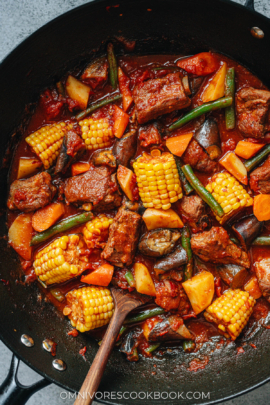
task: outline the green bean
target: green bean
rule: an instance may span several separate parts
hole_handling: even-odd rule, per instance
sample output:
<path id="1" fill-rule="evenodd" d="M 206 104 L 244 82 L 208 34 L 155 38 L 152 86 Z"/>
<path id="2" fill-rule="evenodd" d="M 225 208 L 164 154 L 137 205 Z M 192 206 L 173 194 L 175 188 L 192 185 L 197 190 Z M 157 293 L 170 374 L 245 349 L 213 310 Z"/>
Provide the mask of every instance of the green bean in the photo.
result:
<path id="1" fill-rule="evenodd" d="M 181 181 L 181 183 L 183 187 L 185 194 L 188 195 L 193 191 L 193 188 L 188 181 L 185 176 L 182 170 L 182 166 L 183 166 L 181 159 L 178 157 L 174 156 L 174 157 L 178 171 L 179 177 Z"/>
<path id="2" fill-rule="evenodd" d="M 151 353 L 157 349 L 161 344 L 162 343 L 158 343 L 150 345 L 147 349 L 145 349 L 146 354 L 147 353 Z"/>
<path id="3" fill-rule="evenodd" d="M 61 95 L 63 97 L 65 97 L 65 89 L 63 83 L 60 81 L 56 83 L 57 90 L 60 96 Z"/>
<path id="4" fill-rule="evenodd" d="M 159 307 L 154 307 L 156 308 L 146 310 L 139 313 L 135 315 L 129 317 L 124 321 L 124 325 L 132 323 L 140 322 L 152 317 L 163 314 L 165 311 L 164 309 Z"/>
<path id="5" fill-rule="evenodd" d="M 122 94 L 118 95 L 116 95 L 110 98 L 105 99 L 98 101 L 85 110 L 76 115 L 75 119 L 80 120 L 84 118 L 91 113 L 100 108 L 106 105 L 122 99 Z"/>
<path id="6" fill-rule="evenodd" d="M 191 236 L 190 231 L 188 226 L 185 226 L 182 230 L 182 235 L 181 239 L 182 245 L 185 250 L 187 254 L 188 261 L 186 265 L 185 263 L 184 270 L 184 279 L 185 281 L 191 278 L 193 274 L 193 258 L 190 241 Z"/>
<path id="7" fill-rule="evenodd" d="M 220 205 L 214 198 L 205 188 L 200 181 L 195 175 L 190 165 L 186 165 L 182 167 L 182 171 L 183 171 L 186 177 L 200 197 L 206 202 L 217 216 L 221 217 L 224 215 L 224 211 Z"/>
<path id="8" fill-rule="evenodd" d="M 51 227 L 45 231 L 38 234 L 33 237 L 30 244 L 31 246 L 36 245 L 45 241 L 51 237 L 61 232 L 63 232 L 69 229 L 82 224 L 86 222 L 91 220 L 93 218 L 93 214 L 90 212 L 84 212 L 84 213 L 76 215 L 72 217 L 69 217 L 63 220 L 57 224 Z"/>
<path id="9" fill-rule="evenodd" d="M 225 96 L 228 97 L 230 96 L 233 97 L 233 101 L 231 105 L 231 106 L 225 108 L 225 119 L 226 129 L 230 130 L 234 128 L 235 126 L 235 104 L 234 100 L 235 94 L 235 69 L 230 67 L 227 71 L 226 78 L 226 85 Z"/>
<path id="10" fill-rule="evenodd" d="M 217 109 L 224 108 L 228 107 L 232 105 L 233 99 L 232 97 L 224 97 L 215 101 L 203 104 L 197 107 L 189 112 L 183 117 L 171 125 L 168 129 L 171 131 L 181 127 L 192 120 L 202 115 Z"/>
<path id="11" fill-rule="evenodd" d="M 61 291 L 58 289 L 57 288 L 49 290 L 51 294 L 52 294 L 54 298 L 58 300 L 60 302 L 64 301 L 65 297 Z"/>
<path id="12" fill-rule="evenodd" d="M 135 281 L 133 275 L 131 271 L 127 271 L 125 274 L 125 277 L 130 287 L 135 287 Z"/>
<path id="13" fill-rule="evenodd" d="M 109 76 L 111 85 L 113 89 L 116 89 L 118 85 L 118 78 L 117 65 L 117 61 L 114 52 L 114 48 L 112 43 L 109 43 L 107 47 L 107 52 L 109 67 Z"/>
<path id="14" fill-rule="evenodd" d="M 267 156 L 270 152 L 270 144 L 268 144 L 268 145 L 264 147 L 265 148 L 258 153 L 258 154 L 253 157 L 249 159 L 244 162 L 244 166 L 245 166 L 248 172 L 252 171 L 258 164 L 262 162 L 263 159 L 267 157 Z"/>
<path id="15" fill-rule="evenodd" d="M 257 246 L 270 246 L 270 236 L 260 236 L 253 240 L 252 245 Z"/>
<path id="16" fill-rule="evenodd" d="M 183 343 L 183 348 L 186 353 L 190 353 L 190 352 L 194 351 L 194 350 L 196 347 L 196 345 L 194 341 L 190 340 L 185 340 Z"/>
<path id="17" fill-rule="evenodd" d="M 239 245 L 240 243 L 238 239 L 234 237 L 230 237 L 230 239 L 234 244 Z"/>
<path id="18" fill-rule="evenodd" d="M 47 289 L 47 285 L 38 277 L 37 276 L 37 281 L 41 284 L 43 288 Z"/>
<path id="19" fill-rule="evenodd" d="M 151 70 L 159 71 L 162 70 L 180 71 L 182 69 L 177 66 L 168 66 L 162 65 L 164 66 L 152 67 L 151 66 Z"/>

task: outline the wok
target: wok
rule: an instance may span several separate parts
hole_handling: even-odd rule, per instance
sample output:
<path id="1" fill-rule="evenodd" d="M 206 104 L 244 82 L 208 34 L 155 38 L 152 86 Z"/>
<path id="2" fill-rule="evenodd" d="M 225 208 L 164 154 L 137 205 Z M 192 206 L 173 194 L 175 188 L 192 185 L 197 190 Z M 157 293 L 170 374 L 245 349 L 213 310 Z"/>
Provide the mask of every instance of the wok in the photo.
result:
<path id="1" fill-rule="evenodd" d="M 0 203 L 4 210 L 7 196 L 7 178 L 9 161 L 4 159 L 6 148 L 14 146 L 23 126 L 22 119 L 27 117 L 24 107 L 36 101 L 41 90 L 59 79 L 67 70 L 85 64 L 93 55 L 93 48 L 97 53 L 104 51 L 107 40 L 119 35 L 137 40 L 135 52 L 141 54 L 158 53 L 178 53 L 191 54 L 212 49 L 227 54 L 252 70 L 266 85 L 270 88 L 270 60 L 269 56 L 270 42 L 270 23 L 266 18 L 252 10 L 253 1 L 247 0 L 248 8 L 223 0 L 99 0 L 77 8 L 59 17 L 38 30 L 15 49 L 0 65 L 0 160 L 4 163 L 0 175 L 1 188 Z M 5 217 L 4 213 L 0 218 L 0 280 L 0 337 L 16 356 L 42 375 L 46 380 L 26 391 L 15 385 L 14 377 L 17 361 L 15 357 L 10 374 L 0 392 L 1 404 L 23 404 L 32 392 L 52 381 L 70 391 L 78 391 L 98 348 L 97 342 L 82 334 L 75 339 L 67 335 L 68 321 L 49 303 L 39 299 L 39 290 L 36 284 L 24 285 L 18 258 L 13 250 L 7 247 Z M 150 401 L 159 404 L 212 403 L 227 399 L 246 392 L 270 380 L 269 360 L 270 350 L 270 333 L 265 329 L 251 341 L 258 347 L 256 351 L 247 344 L 244 355 L 236 356 L 234 342 L 224 348 L 211 353 L 214 344 L 207 345 L 202 354 L 186 354 L 180 349 L 174 349 L 155 359 L 142 359 L 137 363 L 128 363 L 117 350 L 112 354 L 101 383 L 100 392 L 168 392 L 183 393 L 179 397 L 163 395 L 156 400 L 150 397 Z M 53 356 L 42 349 L 43 338 L 52 338 L 57 344 L 57 358 L 64 360 L 68 368 L 61 373 L 52 367 Z M 185 366 L 194 358 L 209 354 L 210 360 L 208 365 L 195 373 L 188 371 Z M 117 397 L 104 399 L 99 394 L 99 399 L 109 404 L 125 404 L 129 399 Z M 21 343 L 21 334 L 31 335 L 35 344 L 30 349 Z M 249 31 L 254 26 L 260 27 L 265 35 L 263 39 L 254 38 Z M 87 346 L 86 362 L 78 352 L 83 346 Z M 149 402 L 142 396 L 132 401 L 134 405 Z M 188 392 L 198 393 L 190 399 L 185 396 Z M 109 4 L 120 6 L 108 8 Z"/>

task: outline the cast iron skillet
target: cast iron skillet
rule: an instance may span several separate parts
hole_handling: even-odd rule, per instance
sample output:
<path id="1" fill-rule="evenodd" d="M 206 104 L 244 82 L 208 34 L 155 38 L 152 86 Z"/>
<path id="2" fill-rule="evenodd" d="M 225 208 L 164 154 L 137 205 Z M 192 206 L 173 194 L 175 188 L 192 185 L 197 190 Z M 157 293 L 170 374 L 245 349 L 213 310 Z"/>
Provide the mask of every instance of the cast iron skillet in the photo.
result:
<path id="1" fill-rule="evenodd" d="M 75 9 L 54 20 L 37 31 L 15 49 L 4 61 L 0 67 L 0 156 L 1 162 L 12 135 L 24 116 L 25 105 L 36 101 L 41 90 L 59 79 L 67 69 L 72 69 L 79 63 L 84 64 L 91 58 L 93 49 L 105 50 L 106 41 L 118 35 L 137 40 L 136 53 L 144 54 L 177 53 L 191 54 L 212 49 L 225 53 L 251 69 L 266 85 L 270 88 L 270 60 L 269 56 L 270 42 L 270 23 L 266 18 L 252 11 L 252 0 L 247 1 L 250 9 L 223 0 L 100 0 Z M 51 304 L 38 299 L 39 290 L 36 284 L 26 286 L 15 282 L 15 279 L 23 280 L 17 256 L 2 236 L 6 235 L 5 214 L 0 219 L 0 279 L 9 280 L 9 286 L 0 281 L 0 336 L 4 343 L 23 361 L 47 379 L 27 392 L 15 387 L 12 371 L 1 392 L 0 404 L 22 405 L 33 391 L 52 382 L 72 391 L 78 391 L 98 348 L 97 342 L 82 334 L 75 338 L 67 336 L 68 322 Z M 221 401 L 246 392 L 270 380 L 269 362 L 270 348 L 270 332 L 264 330 L 251 341 L 257 345 L 257 351 L 247 345 L 244 354 L 236 356 L 236 347 L 234 343 L 211 354 L 212 345 L 207 344 L 202 354 L 185 354 L 179 348 L 152 360 L 142 358 L 138 363 L 128 363 L 117 350 L 112 354 L 100 387 L 100 392 L 164 392 L 183 393 L 178 399 L 172 393 L 166 402 L 170 404 L 198 403 L 203 404 Z M 57 343 L 57 358 L 63 359 L 67 365 L 66 371 L 60 372 L 52 368 L 53 357 L 41 348 L 43 338 L 53 338 Z M 209 354 L 210 360 L 206 368 L 195 373 L 187 371 L 185 365 L 195 357 L 202 357 Z M 7 196 L 6 189 L 7 167 L 1 171 L 1 186 L 0 203 L 4 209 Z M 24 332 L 34 338 L 35 346 L 27 349 L 19 339 Z M 258 39 L 251 36 L 250 29 L 255 26 L 260 27 L 265 33 L 264 39 Z M 102 399 L 105 403 L 126 404 L 128 399 Z M 87 345 L 86 361 L 77 352 Z M 188 392 L 198 393 L 193 400 L 184 399 Z M 145 399 L 133 399 L 133 405 L 149 402 Z M 165 402 L 166 394 L 161 399 L 149 401 L 161 404 Z M 107 5 L 119 5 L 108 10 Z M 7 400 L 6 392 L 12 395 Z"/>

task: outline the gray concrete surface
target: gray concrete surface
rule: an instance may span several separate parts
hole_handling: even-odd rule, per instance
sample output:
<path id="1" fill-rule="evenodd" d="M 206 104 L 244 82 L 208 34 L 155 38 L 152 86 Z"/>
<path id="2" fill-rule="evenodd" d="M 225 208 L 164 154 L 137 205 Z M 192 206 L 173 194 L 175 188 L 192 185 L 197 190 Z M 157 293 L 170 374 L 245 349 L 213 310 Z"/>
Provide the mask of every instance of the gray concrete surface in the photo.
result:
<path id="1" fill-rule="evenodd" d="M 88 2 L 84 0 L 0 0 L 0 37 L 1 41 L 0 50 L 0 61 L 18 44 L 33 32 L 46 23 L 61 14 L 73 8 Z M 42 405 L 46 404 L 55 405 L 71 405 L 74 401 L 68 398 L 68 393 L 61 388 L 55 385 L 51 385 L 37 393 L 28 401 L 28 405 Z M 269 383 L 247 394 L 232 400 L 224 402 L 224 405 L 266 405 L 270 404 L 270 383 Z M 11 353 L 7 347 L 0 341 L 0 382 L 2 382 L 7 374 L 11 358 Z M 39 375 L 21 363 L 19 374 L 19 381 L 24 384 L 31 384 L 40 379 Z M 258 12 L 270 17 L 270 0 L 259 0 L 255 2 L 255 7 Z M 237 3 L 243 4 L 246 0 L 236 0 Z"/>

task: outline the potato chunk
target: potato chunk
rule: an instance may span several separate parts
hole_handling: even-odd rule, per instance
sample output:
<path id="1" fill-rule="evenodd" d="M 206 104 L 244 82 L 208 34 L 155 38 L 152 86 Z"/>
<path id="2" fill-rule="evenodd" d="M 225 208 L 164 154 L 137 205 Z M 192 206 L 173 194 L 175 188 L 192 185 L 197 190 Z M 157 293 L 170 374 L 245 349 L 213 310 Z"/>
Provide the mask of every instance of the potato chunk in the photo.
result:
<path id="1" fill-rule="evenodd" d="M 176 212 L 171 209 L 166 210 L 147 208 L 143 215 L 143 219 L 146 225 L 148 230 L 150 230 L 160 228 L 181 228 L 184 226 L 182 221 Z"/>
<path id="2" fill-rule="evenodd" d="M 70 98 L 77 101 L 81 109 L 86 109 L 88 102 L 89 96 L 91 92 L 91 88 L 88 86 L 84 84 L 75 78 L 73 76 L 69 75 L 66 84 L 66 90 Z"/>
<path id="3" fill-rule="evenodd" d="M 8 232 L 9 240 L 10 244 L 14 249 L 23 259 L 27 260 L 31 260 L 32 248 L 30 244 L 32 237 L 32 214 L 21 214 L 14 221 L 9 229 L 9 234 Z"/>
<path id="4" fill-rule="evenodd" d="M 208 307 L 211 303 L 214 295 L 214 277 L 211 272 L 203 271 L 190 279 L 184 282 L 182 285 L 189 299 L 195 314 L 198 314 Z"/>
<path id="5" fill-rule="evenodd" d="M 139 293 L 152 296 L 156 296 L 156 292 L 154 284 L 148 269 L 147 268 L 144 264 L 140 263 L 135 263 L 134 268 L 135 277 L 136 289 Z"/>

